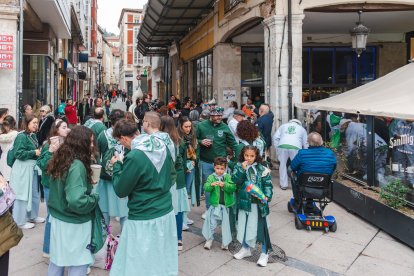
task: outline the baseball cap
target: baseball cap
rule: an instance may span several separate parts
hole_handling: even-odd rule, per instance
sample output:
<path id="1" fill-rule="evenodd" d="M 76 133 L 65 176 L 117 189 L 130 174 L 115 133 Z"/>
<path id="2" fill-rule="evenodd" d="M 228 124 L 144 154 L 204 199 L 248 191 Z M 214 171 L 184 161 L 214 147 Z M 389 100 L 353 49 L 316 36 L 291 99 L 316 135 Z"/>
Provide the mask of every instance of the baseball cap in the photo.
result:
<path id="1" fill-rule="evenodd" d="M 235 111 L 234 109 L 233 115 L 237 115 L 245 117 L 246 115 L 242 110 L 238 109 L 236 109 Z"/>
<path id="2" fill-rule="evenodd" d="M 211 116 L 218 116 L 223 115 L 224 108 L 217 106 L 216 106 L 212 108 L 210 112 Z"/>

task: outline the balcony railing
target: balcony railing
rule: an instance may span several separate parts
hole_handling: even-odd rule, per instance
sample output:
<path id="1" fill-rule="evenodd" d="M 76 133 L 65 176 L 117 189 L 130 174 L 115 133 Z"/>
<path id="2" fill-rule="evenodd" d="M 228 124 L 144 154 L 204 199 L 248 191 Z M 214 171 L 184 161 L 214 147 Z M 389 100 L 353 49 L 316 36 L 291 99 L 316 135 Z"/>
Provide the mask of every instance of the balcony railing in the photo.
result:
<path id="1" fill-rule="evenodd" d="M 244 0 L 225 0 L 225 13 L 229 12 L 231 10 L 236 7 L 239 3 L 243 3 L 246 1 Z"/>

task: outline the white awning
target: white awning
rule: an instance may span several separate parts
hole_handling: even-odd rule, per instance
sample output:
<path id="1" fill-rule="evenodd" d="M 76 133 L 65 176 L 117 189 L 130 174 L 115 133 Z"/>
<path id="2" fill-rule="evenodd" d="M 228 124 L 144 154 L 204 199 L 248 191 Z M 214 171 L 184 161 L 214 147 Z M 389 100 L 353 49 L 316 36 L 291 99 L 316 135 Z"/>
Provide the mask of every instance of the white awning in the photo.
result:
<path id="1" fill-rule="evenodd" d="M 296 104 L 297 107 L 303 109 L 312 109 L 343 112 L 350 113 L 358 113 L 366 115 L 380 116 L 414 120 L 414 61 L 384 76 L 364 85 L 330 98 L 312 102 Z"/>

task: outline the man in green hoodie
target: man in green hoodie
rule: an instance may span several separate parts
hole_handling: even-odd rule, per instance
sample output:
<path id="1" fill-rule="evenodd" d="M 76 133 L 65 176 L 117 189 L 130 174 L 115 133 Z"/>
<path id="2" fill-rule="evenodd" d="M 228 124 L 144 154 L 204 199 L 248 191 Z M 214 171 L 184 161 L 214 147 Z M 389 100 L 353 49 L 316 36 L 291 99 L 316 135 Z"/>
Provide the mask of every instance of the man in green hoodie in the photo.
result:
<path id="1" fill-rule="evenodd" d="M 224 109 L 217 106 L 210 111 L 210 120 L 206 120 L 198 124 L 196 133 L 198 142 L 200 146 L 200 161 L 202 169 L 202 180 L 204 185 L 209 175 L 214 172 L 214 167 L 213 162 L 216 157 L 227 157 L 226 147 L 230 147 L 234 151 L 236 150 L 237 144 L 235 139 L 228 126 L 222 122 L 222 118 Z M 208 211 L 209 205 L 209 193 L 205 193 L 206 208 Z M 206 211 L 201 217 L 205 220 Z"/>

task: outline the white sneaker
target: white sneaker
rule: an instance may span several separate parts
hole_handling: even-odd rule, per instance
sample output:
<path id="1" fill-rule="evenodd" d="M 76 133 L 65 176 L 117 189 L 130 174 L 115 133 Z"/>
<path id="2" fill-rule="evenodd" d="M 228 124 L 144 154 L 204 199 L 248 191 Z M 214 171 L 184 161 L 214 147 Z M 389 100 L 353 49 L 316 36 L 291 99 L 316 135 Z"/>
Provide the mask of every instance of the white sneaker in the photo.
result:
<path id="1" fill-rule="evenodd" d="M 261 253 L 259 260 L 257 261 L 257 265 L 261 266 L 262 267 L 266 267 L 268 262 L 269 255 L 264 253 Z"/>
<path id="2" fill-rule="evenodd" d="M 250 248 L 244 248 L 242 247 L 239 252 L 234 255 L 234 258 L 240 260 L 246 257 L 250 257 L 251 255 L 251 253 Z"/>
<path id="3" fill-rule="evenodd" d="M 20 227 L 22 229 L 31 229 L 35 227 L 35 224 L 33 223 L 27 222 L 23 225 L 18 227 Z"/>
<path id="4" fill-rule="evenodd" d="M 194 221 L 190 219 L 187 218 L 187 225 L 193 225 L 194 223 Z"/>
<path id="5" fill-rule="evenodd" d="M 28 220 L 32 223 L 43 223 L 47 220 L 46 219 L 41 217 L 37 217 L 34 219 Z"/>
<path id="6" fill-rule="evenodd" d="M 50 255 L 46 253 L 43 253 L 42 257 L 43 256 L 45 258 L 50 258 Z"/>
<path id="7" fill-rule="evenodd" d="M 87 273 L 85 274 L 89 275 L 91 272 L 91 268 L 89 266 L 87 269 Z"/>
<path id="8" fill-rule="evenodd" d="M 178 241 L 178 251 L 182 251 L 183 249 L 183 242 L 182 241 Z"/>
<path id="9" fill-rule="evenodd" d="M 189 228 L 189 226 L 185 224 L 183 224 L 182 229 L 182 231 L 187 231 Z"/>
<path id="10" fill-rule="evenodd" d="M 201 218 L 205 220 L 206 219 L 207 211 L 205 211 L 202 215 L 201 217 L 203 217 Z"/>
<path id="11" fill-rule="evenodd" d="M 221 247 L 222 250 L 228 250 L 228 246 L 226 246 L 222 244 Z"/>
<path id="12" fill-rule="evenodd" d="M 204 246 L 205 249 L 210 250 L 213 242 L 213 240 L 210 240 L 206 241 L 206 242 Z"/>

